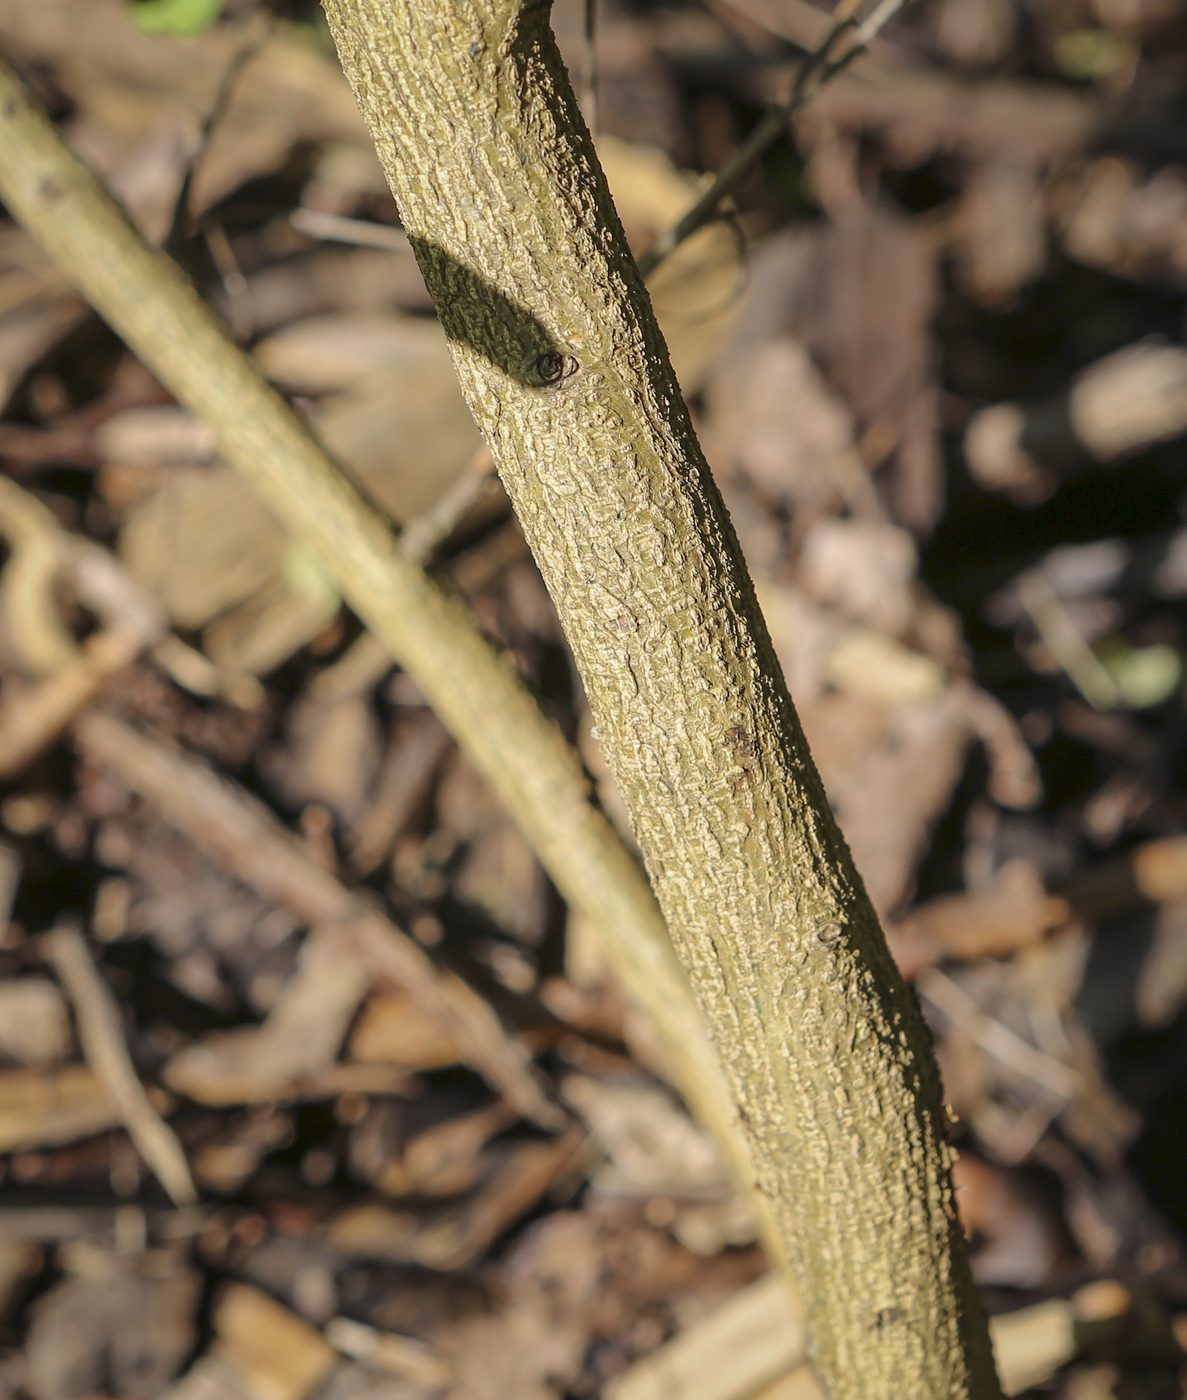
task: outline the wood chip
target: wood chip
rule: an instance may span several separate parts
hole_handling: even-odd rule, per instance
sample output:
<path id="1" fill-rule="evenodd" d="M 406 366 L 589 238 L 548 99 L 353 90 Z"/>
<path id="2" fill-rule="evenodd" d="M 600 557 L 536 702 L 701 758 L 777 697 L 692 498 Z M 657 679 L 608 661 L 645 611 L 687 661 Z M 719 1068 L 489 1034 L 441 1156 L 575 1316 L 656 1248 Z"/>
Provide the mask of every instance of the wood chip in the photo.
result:
<path id="1" fill-rule="evenodd" d="M 93 1070 L 85 1066 L 70 1066 L 51 1073 L 22 1070 L 0 1073 L 0 1152 L 12 1152 L 61 1145 L 116 1127 L 121 1121 L 120 1109 L 109 1087 Z"/>
<path id="2" fill-rule="evenodd" d="M 312 1327 L 257 1288 L 237 1282 L 227 1287 L 216 1303 L 213 1319 L 215 1341 L 209 1351 L 168 1394 L 172 1400 L 213 1400 L 217 1397 L 234 1397 L 238 1400 L 306 1400 L 335 1365 L 336 1350 Z"/>
<path id="3" fill-rule="evenodd" d="M 1062 1299 L 1054 1299 L 1015 1311 L 991 1319 L 991 1335 L 1002 1389 L 1007 1396 L 1016 1395 L 1047 1380 L 1076 1354 L 1074 1309 L 1070 1303 Z"/>
<path id="4" fill-rule="evenodd" d="M 638 1362 L 606 1388 L 606 1400 L 748 1400 L 756 1391 L 781 1379 L 803 1363 L 807 1343 L 806 1320 L 783 1278 L 769 1275 L 746 1288 L 712 1314 Z"/>
<path id="5" fill-rule="evenodd" d="M 376 1370 L 423 1385 L 432 1390 L 446 1389 L 454 1380 L 454 1370 L 424 1344 L 392 1332 L 383 1332 L 344 1317 L 336 1317 L 326 1325 L 325 1334 L 328 1341 L 345 1354 Z"/>

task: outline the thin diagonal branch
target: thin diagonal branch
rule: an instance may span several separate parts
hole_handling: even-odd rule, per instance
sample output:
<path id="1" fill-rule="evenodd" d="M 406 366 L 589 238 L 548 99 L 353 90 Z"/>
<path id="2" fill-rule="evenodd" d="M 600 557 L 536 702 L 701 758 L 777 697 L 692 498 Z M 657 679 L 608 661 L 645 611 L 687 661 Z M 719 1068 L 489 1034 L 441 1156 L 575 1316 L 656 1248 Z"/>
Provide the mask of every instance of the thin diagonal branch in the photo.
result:
<path id="1" fill-rule="evenodd" d="M 118 1006 L 91 958 L 83 938 L 76 928 L 61 925 L 46 936 L 45 949 L 74 1007 L 80 1041 L 88 1064 L 108 1087 L 118 1107 L 123 1123 L 138 1151 L 178 1206 L 194 1204 L 198 1199 L 185 1154 L 175 1134 L 153 1108 L 133 1066 L 124 1039 Z"/>
<path id="2" fill-rule="evenodd" d="M 862 54 L 888 21 L 901 9 L 906 0 L 883 0 L 860 26 L 850 16 L 848 3 L 839 7 L 834 25 L 820 46 L 806 58 L 796 76 L 790 95 L 785 102 L 770 106 L 758 124 L 679 222 L 658 236 L 651 248 L 638 260 L 641 273 L 646 279 L 676 247 L 716 217 L 723 200 L 736 188 L 788 126 L 790 120 L 818 91 Z M 848 35 L 851 42 L 837 55 L 837 45 Z"/>

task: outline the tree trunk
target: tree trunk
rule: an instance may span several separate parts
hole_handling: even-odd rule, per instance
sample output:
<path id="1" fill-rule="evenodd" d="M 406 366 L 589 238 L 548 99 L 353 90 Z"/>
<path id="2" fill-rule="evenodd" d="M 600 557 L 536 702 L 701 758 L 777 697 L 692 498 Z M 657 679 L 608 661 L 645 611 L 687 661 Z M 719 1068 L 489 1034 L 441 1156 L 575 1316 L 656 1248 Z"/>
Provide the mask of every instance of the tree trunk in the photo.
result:
<path id="1" fill-rule="evenodd" d="M 758 1191 L 771 1206 L 808 1307 L 818 1369 L 835 1400 L 927 1400 L 998 1395 L 987 1336 L 952 1198 L 939 1083 L 927 1030 L 893 962 L 807 751 L 726 512 L 700 451 L 660 335 L 555 46 L 545 4 L 520 0 L 324 0 L 331 27 L 450 341 L 464 391 L 490 446 L 570 640 L 608 760 L 620 787 L 670 930 L 708 1023 L 750 1146 Z"/>

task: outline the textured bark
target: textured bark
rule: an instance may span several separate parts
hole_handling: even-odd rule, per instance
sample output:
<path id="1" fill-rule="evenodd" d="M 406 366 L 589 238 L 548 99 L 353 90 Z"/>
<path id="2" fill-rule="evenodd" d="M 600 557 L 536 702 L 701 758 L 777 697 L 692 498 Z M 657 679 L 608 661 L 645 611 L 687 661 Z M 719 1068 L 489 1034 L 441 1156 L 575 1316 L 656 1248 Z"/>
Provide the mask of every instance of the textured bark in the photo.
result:
<path id="1" fill-rule="evenodd" d="M 750 1145 L 758 1190 L 772 1208 L 808 1306 L 818 1367 L 835 1400 L 998 1395 L 986 1333 L 953 1206 L 938 1079 L 927 1031 L 894 965 L 815 772 L 764 627 L 736 540 L 698 444 L 548 26 L 548 6 L 519 0 L 324 0 L 341 58 L 369 124 L 452 348 L 463 388 L 489 444 L 558 609 L 670 930 L 706 1017 Z"/>

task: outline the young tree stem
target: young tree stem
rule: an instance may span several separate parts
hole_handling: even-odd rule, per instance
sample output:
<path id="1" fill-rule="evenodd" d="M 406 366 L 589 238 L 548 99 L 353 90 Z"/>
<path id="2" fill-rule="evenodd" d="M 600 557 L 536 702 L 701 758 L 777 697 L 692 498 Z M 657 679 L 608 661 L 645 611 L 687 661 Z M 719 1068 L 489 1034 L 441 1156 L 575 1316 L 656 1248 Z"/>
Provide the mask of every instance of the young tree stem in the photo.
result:
<path id="1" fill-rule="evenodd" d="M 727 515 L 694 434 L 663 343 L 539 0 L 324 0 L 330 25 L 448 337 L 463 386 L 557 607 L 669 928 L 709 1026 L 750 1146 L 758 1190 L 770 1206 L 807 1305 L 817 1366 L 833 1400 L 986 1400 L 999 1394 L 987 1334 L 953 1203 L 939 1080 L 926 1027 L 896 968 L 809 756 Z"/>

